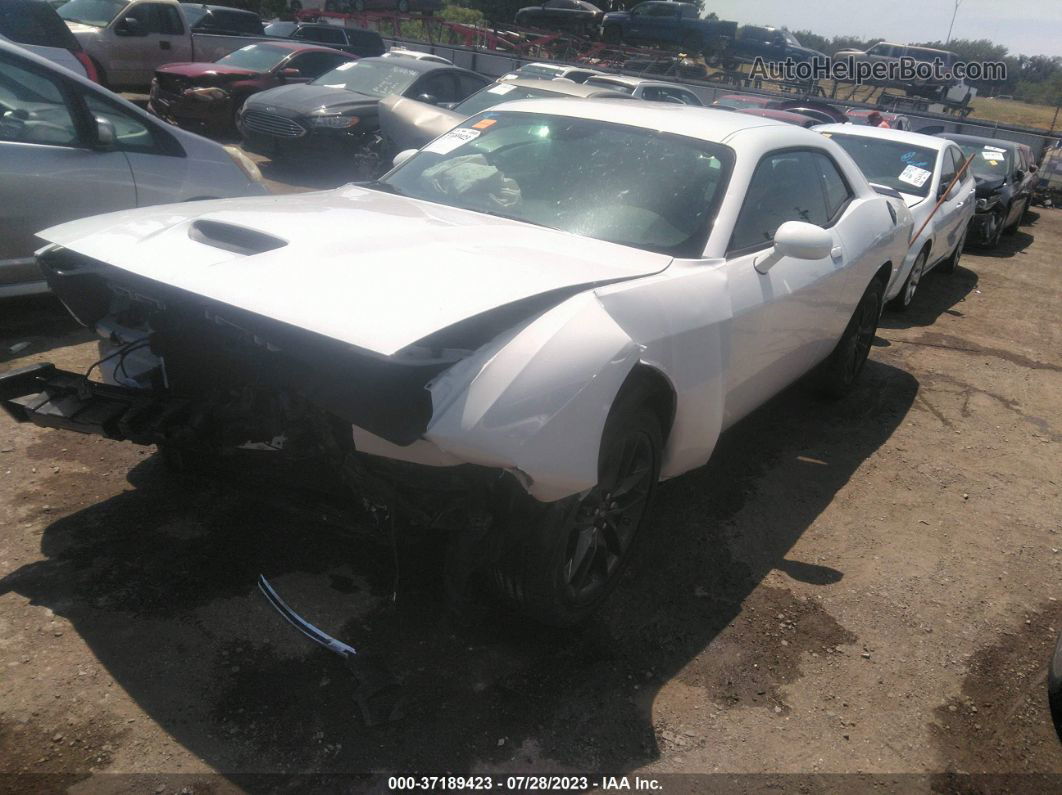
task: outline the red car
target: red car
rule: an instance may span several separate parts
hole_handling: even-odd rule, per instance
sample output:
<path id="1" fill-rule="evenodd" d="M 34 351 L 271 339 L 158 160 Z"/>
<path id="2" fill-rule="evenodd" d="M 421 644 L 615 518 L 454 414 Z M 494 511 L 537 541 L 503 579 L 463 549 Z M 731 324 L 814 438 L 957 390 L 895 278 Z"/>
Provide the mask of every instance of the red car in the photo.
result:
<path id="1" fill-rule="evenodd" d="M 333 69 L 343 62 L 356 60 L 356 56 L 330 48 L 294 42 L 275 41 L 248 45 L 212 63 L 176 63 L 163 65 L 156 71 L 152 84 L 148 108 L 154 115 L 182 126 L 205 127 L 216 133 L 235 133 L 235 116 L 247 97 L 260 91 L 289 83 L 306 83 Z"/>
<path id="2" fill-rule="evenodd" d="M 736 112 L 760 117 L 797 125 L 806 128 L 814 126 L 822 123 L 822 121 L 800 113 L 776 109 L 743 108 L 735 110 Z"/>

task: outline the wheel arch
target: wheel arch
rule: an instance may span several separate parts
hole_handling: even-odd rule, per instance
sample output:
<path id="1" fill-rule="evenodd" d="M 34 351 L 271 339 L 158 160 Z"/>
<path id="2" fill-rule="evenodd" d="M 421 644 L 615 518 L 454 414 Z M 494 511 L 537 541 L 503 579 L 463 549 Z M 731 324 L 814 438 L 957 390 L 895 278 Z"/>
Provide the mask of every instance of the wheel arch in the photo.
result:
<path id="1" fill-rule="evenodd" d="M 613 406 L 632 389 L 644 389 L 646 393 L 646 402 L 660 422 L 664 445 L 666 448 L 674 421 L 677 408 L 677 393 L 670 379 L 659 368 L 640 360 L 634 366 L 621 386 L 613 402 Z"/>

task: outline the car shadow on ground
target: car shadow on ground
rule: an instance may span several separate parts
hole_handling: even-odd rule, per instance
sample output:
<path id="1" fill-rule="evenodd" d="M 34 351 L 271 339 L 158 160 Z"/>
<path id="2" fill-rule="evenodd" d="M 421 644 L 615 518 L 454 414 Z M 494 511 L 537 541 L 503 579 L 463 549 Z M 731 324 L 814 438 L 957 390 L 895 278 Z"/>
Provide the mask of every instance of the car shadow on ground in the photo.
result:
<path id="1" fill-rule="evenodd" d="M 943 313 L 961 317 L 963 313 L 960 305 L 969 293 L 977 289 L 979 278 L 977 273 L 961 264 L 969 261 L 964 257 L 954 273 L 943 273 L 938 267 L 924 276 L 910 305 L 905 311 L 898 311 L 888 307 L 878 323 L 881 329 L 900 329 L 933 325 Z"/>
<path id="2" fill-rule="evenodd" d="M 1026 231 L 1024 225 L 1012 233 L 1000 235 L 998 244 L 990 249 L 979 248 L 971 249 L 970 253 L 986 258 L 1007 259 L 1014 257 L 1024 252 L 1034 241 L 1033 235 Z"/>
<path id="3" fill-rule="evenodd" d="M 79 324 L 52 294 L 41 295 L 0 300 L 0 364 L 11 363 L 11 367 L 17 367 L 19 358 L 89 341 L 95 337 L 94 333 Z M 0 372 L 9 368 L 0 366 Z"/>
<path id="4" fill-rule="evenodd" d="M 322 521 L 318 510 L 278 505 L 276 489 L 244 483 L 237 487 L 202 478 L 174 479 L 153 456 L 130 472 L 133 489 L 55 521 L 42 533 L 43 560 L 25 565 L 0 581 L 0 595 L 13 591 L 67 618 L 109 674 L 153 721 L 212 767 L 251 787 L 250 772 L 420 771 L 425 773 L 557 769 L 628 771 L 658 757 L 669 730 L 653 722 L 654 701 L 665 684 L 704 700 L 705 726 L 695 728 L 699 743 L 709 741 L 708 712 L 725 709 L 787 710 L 781 687 L 799 679 L 803 656 L 855 640 L 813 599 L 799 598 L 784 587 L 785 577 L 825 588 L 844 576 L 823 562 L 793 559 L 791 548 L 868 457 L 886 441 L 912 406 L 919 384 L 909 373 L 871 360 L 854 395 L 826 404 L 797 384 L 724 434 L 711 463 L 661 487 L 638 561 L 602 613 L 578 630 L 545 629 L 497 609 L 456 619 L 448 611 L 440 574 L 441 540 L 399 544 L 398 602 L 389 599 L 395 581 L 391 546 L 365 529 L 349 533 Z M 354 706 L 354 682 L 335 656 L 307 645 L 254 592 L 259 572 L 268 575 L 292 605 L 344 640 L 364 645 L 402 678 L 409 703 L 405 719 L 367 729 Z M 772 570 L 782 571 L 781 584 L 758 586 Z"/>

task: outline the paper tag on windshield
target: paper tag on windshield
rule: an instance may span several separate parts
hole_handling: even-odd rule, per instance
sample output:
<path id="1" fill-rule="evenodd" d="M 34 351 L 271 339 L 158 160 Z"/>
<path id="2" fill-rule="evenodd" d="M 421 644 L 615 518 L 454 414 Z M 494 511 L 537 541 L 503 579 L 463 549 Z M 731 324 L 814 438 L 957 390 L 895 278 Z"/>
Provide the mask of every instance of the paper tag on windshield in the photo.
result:
<path id="1" fill-rule="evenodd" d="M 982 151 L 982 155 L 984 159 L 992 161 L 998 161 L 1004 159 L 1004 153 L 999 151 Z"/>
<path id="2" fill-rule="evenodd" d="M 481 134 L 479 130 L 475 130 L 466 128 L 458 128 L 447 133 L 424 147 L 422 151 L 441 154 L 447 154 L 466 143 L 475 139 Z"/>
<path id="3" fill-rule="evenodd" d="M 514 90 L 515 86 L 508 84 L 502 84 L 491 87 L 487 91 L 487 93 L 498 94 L 506 94 Z"/>
<path id="4" fill-rule="evenodd" d="M 997 152 L 1001 153 L 1005 153 L 1007 151 L 1003 148 L 990 145 L 984 145 L 983 149 Z"/>
<path id="5" fill-rule="evenodd" d="M 898 177 L 900 181 L 910 184 L 916 187 L 922 187 L 931 175 L 931 171 L 912 165 L 908 165 Z"/>

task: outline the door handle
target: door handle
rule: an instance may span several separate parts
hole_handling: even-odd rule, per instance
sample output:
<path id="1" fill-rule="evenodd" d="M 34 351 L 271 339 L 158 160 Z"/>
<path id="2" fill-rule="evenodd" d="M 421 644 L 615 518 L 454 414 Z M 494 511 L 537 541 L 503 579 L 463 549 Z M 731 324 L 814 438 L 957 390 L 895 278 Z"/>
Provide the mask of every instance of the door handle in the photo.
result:
<path id="1" fill-rule="evenodd" d="M 831 250 L 831 257 L 835 259 L 839 259 L 842 255 L 843 251 L 841 246 L 837 245 L 839 246 L 834 246 Z"/>
<path id="2" fill-rule="evenodd" d="M 163 50 L 167 50 L 171 49 L 171 43 L 164 40 L 159 42 L 159 47 Z"/>

